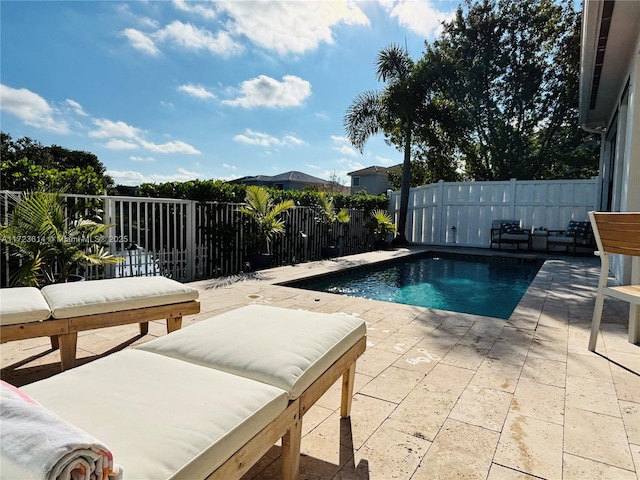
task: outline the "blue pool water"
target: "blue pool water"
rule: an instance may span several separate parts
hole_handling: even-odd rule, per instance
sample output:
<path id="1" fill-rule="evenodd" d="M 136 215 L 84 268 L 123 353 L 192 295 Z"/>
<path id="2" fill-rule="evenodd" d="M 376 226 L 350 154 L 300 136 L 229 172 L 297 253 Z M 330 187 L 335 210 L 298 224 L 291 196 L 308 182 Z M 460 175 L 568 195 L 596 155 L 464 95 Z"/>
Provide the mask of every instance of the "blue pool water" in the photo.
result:
<path id="1" fill-rule="evenodd" d="M 390 302 L 508 319 L 540 268 L 542 262 L 508 260 L 477 257 L 430 257 L 410 257 L 402 261 L 357 269 L 338 274 L 286 284 L 293 287 Z"/>

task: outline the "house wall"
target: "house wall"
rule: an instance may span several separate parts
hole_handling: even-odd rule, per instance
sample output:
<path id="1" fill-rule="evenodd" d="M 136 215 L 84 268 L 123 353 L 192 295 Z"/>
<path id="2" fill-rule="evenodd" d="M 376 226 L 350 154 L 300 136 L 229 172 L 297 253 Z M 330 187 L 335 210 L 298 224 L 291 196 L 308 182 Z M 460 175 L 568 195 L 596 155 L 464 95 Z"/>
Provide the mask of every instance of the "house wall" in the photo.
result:
<path id="1" fill-rule="evenodd" d="M 627 71 L 628 84 L 625 80 L 617 97 L 617 102 L 611 106 L 607 132 L 603 137 L 604 141 L 600 162 L 600 172 L 603 189 L 599 203 L 602 209 L 614 211 L 640 211 L 640 35 L 636 40 L 635 54 L 632 58 Z M 611 259 L 611 271 L 618 281 L 622 283 L 629 283 L 631 279 L 631 258 L 614 255 Z M 613 177 L 611 197 L 611 202 L 607 197 L 608 193 L 606 189 L 607 177 L 610 173 Z M 613 165 L 612 173 L 607 172 Z"/>
<path id="2" fill-rule="evenodd" d="M 376 195 L 386 192 L 389 187 L 388 178 L 386 174 L 382 175 L 354 175 L 351 179 L 351 195 L 359 191 L 364 190 L 369 194 Z M 354 177 L 359 177 L 360 181 L 360 186 L 354 186 Z"/>

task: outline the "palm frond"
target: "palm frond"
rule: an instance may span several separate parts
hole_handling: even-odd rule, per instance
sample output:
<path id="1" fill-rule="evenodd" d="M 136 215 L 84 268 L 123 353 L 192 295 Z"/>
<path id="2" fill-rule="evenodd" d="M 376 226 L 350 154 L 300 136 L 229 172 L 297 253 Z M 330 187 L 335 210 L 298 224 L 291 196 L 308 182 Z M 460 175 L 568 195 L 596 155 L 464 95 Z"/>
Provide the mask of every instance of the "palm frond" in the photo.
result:
<path id="1" fill-rule="evenodd" d="M 410 57 L 406 49 L 396 44 L 391 44 L 380 51 L 376 61 L 376 76 L 378 80 L 385 82 L 389 81 L 391 82 L 403 80 L 408 77 L 411 73 L 414 63 Z"/>
<path id="2" fill-rule="evenodd" d="M 381 118 L 382 110 L 380 93 L 372 91 L 366 91 L 359 94 L 354 101 L 348 108 L 343 120 L 346 134 L 350 142 L 362 153 L 365 144 L 369 137 L 373 136 L 381 131 Z"/>

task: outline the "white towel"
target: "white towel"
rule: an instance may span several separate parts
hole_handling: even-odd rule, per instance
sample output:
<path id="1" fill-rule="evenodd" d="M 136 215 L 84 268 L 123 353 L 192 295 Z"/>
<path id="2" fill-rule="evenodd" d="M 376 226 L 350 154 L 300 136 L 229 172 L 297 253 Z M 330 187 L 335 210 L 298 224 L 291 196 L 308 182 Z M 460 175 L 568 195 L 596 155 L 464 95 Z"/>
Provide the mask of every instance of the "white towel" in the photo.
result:
<path id="1" fill-rule="evenodd" d="M 3 480 L 122 480 L 123 474 L 122 469 L 113 463 L 113 456 L 107 447 L 85 431 L 61 419 L 20 390 L 0 380 L 0 453 L 1 475 Z"/>

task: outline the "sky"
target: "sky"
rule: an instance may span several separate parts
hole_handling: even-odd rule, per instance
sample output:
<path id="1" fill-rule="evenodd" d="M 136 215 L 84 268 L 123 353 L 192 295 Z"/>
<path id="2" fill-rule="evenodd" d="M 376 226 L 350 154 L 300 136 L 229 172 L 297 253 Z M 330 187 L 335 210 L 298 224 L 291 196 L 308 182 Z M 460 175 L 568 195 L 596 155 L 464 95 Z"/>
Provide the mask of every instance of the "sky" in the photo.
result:
<path id="1" fill-rule="evenodd" d="M 345 112 L 359 93 L 385 87 L 375 79 L 375 62 L 378 51 L 393 43 L 406 46 L 413 59 L 421 58 L 425 40 L 432 41 L 441 31 L 441 21 L 451 19 L 459 2 L 451 0 L 307 1 L 265 1 L 193 2 L 184 0 L 132 1 L 0 1 L 0 128 L 14 139 L 26 136 L 45 144 L 95 153 L 117 184 L 217 179 L 228 180 L 244 176 L 273 175 L 295 170 L 328 180 L 335 175 L 347 186 L 350 182 L 346 173 L 373 165 L 386 166 L 402 163 L 402 154 L 379 134 L 368 141 L 362 153 L 353 148 L 345 136 L 343 122 Z"/>

